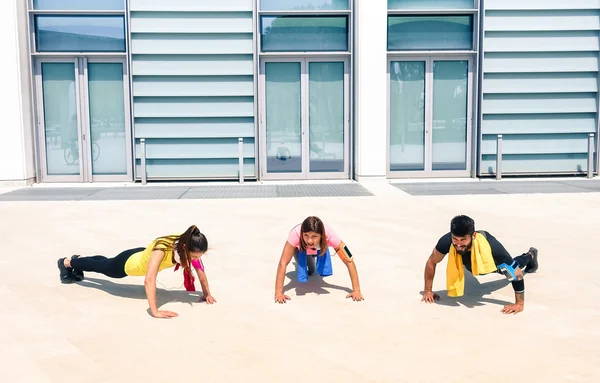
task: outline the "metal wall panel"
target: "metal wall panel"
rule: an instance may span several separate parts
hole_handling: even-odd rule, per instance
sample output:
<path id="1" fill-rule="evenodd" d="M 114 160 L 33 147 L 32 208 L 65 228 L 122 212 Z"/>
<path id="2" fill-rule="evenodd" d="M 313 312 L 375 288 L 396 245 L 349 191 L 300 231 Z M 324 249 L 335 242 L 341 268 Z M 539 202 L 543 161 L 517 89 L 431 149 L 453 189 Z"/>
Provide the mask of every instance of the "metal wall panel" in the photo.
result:
<path id="1" fill-rule="evenodd" d="M 137 167 L 137 178 L 141 179 L 141 157 L 144 152 L 141 148 L 140 139 L 145 138 L 146 173 L 148 178 L 196 178 L 238 178 L 238 138 L 243 138 L 244 177 L 255 178 L 254 76 L 253 63 L 253 0 L 131 0 L 131 40 L 133 87 L 133 103 L 135 130 L 135 155 Z"/>
<path id="2" fill-rule="evenodd" d="M 600 2 L 596 0 L 528 0 L 483 0 L 484 7 L 483 36 L 483 81 L 482 85 L 480 165 L 479 175 L 495 174 L 498 135 L 502 134 L 502 174 L 554 174 L 587 172 L 589 133 L 598 134 L 598 85 L 600 46 Z"/>

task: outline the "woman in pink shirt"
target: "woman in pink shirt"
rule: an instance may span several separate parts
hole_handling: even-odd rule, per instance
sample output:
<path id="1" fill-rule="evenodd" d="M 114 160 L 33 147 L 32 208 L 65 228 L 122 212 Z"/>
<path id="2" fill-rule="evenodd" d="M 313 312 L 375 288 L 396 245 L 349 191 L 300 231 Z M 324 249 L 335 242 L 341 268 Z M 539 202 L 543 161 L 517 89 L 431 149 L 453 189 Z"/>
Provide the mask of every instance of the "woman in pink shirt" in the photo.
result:
<path id="1" fill-rule="evenodd" d="M 330 227 L 326 225 L 317 217 L 312 216 L 305 219 L 302 223 L 293 228 L 289 234 L 280 259 L 277 271 L 275 293 L 275 302 L 284 303 L 291 298 L 283 293 L 283 287 L 286 269 L 293 256 L 298 264 L 298 280 L 304 283 L 307 279 L 305 268 L 306 266 L 308 276 L 312 275 L 316 269 L 322 277 L 332 274 L 328 247 L 332 247 L 347 267 L 349 272 L 353 290 L 346 298 L 351 298 L 355 301 L 360 301 L 364 299 L 360 290 L 358 274 L 352 255 L 342 240 Z M 317 264 L 315 267 L 315 259 Z"/>

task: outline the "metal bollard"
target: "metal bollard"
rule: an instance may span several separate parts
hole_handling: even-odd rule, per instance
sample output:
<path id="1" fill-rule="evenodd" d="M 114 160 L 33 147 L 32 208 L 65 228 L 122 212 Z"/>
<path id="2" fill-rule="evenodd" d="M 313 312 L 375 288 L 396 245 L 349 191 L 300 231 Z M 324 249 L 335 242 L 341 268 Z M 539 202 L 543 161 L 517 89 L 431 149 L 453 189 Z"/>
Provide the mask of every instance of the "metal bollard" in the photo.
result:
<path id="1" fill-rule="evenodd" d="M 244 183 L 244 164 L 243 143 L 243 138 L 238 138 L 238 147 L 239 167 L 238 171 L 239 179 L 239 183 L 242 184 Z"/>
<path id="2" fill-rule="evenodd" d="M 593 179 L 594 169 L 594 160 L 593 162 L 594 156 L 594 134 L 590 132 L 589 136 L 588 147 L 588 155 L 587 172 L 588 170 L 587 178 L 591 179 L 592 177 Z"/>
<path id="3" fill-rule="evenodd" d="M 146 160 L 146 147 L 145 138 L 141 138 L 140 140 L 141 156 L 141 171 L 142 185 L 146 185 L 147 181 Z"/>
<path id="4" fill-rule="evenodd" d="M 496 171 L 496 178 L 497 180 L 501 180 L 502 176 L 502 140 L 503 135 L 498 135 L 497 138 L 497 150 Z"/>

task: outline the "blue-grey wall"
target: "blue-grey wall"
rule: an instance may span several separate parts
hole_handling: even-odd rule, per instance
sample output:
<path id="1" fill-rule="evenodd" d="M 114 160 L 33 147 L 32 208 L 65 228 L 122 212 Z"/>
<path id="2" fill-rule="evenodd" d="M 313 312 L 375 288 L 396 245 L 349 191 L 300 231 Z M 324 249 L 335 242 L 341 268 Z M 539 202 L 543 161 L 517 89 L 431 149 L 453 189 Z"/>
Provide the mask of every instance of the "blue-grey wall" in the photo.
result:
<path id="1" fill-rule="evenodd" d="M 496 142 L 498 133 L 503 135 L 503 173 L 525 174 L 544 173 L 570 173 L 587 171 L 588 143 L 589 133 L 598 133 L 598 89 L 600 10 L 600 1 L 593 0 L 484 0 L 483 58 L 482 109 L 481 131 L 482 135 L 480 173 L 484 175 L 496 172 Z"/>
<path id="2" fill-rule="evenodd" d="M 132 44 L 131 45 L 133 86 L 136 175 L 140 179 L 140 138 L 146 138 L 147 178 L 236 178 L 238 174 L 238 137 L 244 138 L 244 173 L 246 177 L 255 177 L 255 148 L 253 54 L 253 0 L 130 0 Z"/>

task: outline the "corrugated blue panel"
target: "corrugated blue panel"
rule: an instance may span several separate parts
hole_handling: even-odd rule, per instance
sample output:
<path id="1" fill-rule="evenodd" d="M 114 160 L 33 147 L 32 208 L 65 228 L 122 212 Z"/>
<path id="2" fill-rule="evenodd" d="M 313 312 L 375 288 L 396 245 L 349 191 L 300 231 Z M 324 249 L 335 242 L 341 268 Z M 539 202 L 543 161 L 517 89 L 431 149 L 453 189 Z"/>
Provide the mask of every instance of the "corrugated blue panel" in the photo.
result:
<path id="1" fill-rule="evenodd" d="M 253 175 L 255 153 L 253 35 L 253 0 L 131 0 L 132 62 L 135 138 L 146 138 L 146 156 L 148 160 L 148 177 L 173 178 L 208 178 L 237 177 L 238 136 L 244 139 L 244 153 L 247 163 L 252 168 L 247 175 Z M 140 157 L 140 145 L 135 145 L 136 158 Z"/>
<path id="2" fill-rule="evenodd" d="M 494 94 L 484 93 L 482 109 L 484 114 L 533 114 L 544 113 L 548 114 L 557 113 L 595 113 L 597 110 L 597 98 L 595 93 L 551 94 Z M 568 133 L 568 127 L 565 128 Z"/>
<path id="3" fill-rule="evenodd" d="M 588 152 L 588 134 L 513 134 L 503 137 L 502 148 L 503 155 L 521 154 L 526 153 L 530 155 L 535 154 L 580 154 Z M 482 140 L 481 153 L 484 155 L 497 154 L 497 136 L 489 135 L 483 135 Z"/>
<path id="4" fill-rule="evenodd" d="M 140 96 L 253 96 L 254 89 L 253 76 L 134 76 L 134 82 L 133 95 L 137 97 Z"/>
<path id="5" fill-rule="evenodd" d="M 252 117 L 254 113 L 253 97 L 135 97 L 134 101 L 135 117 L 242 117 Z"/>
<path id="6" fill-rule="evenodd" d="M 208 139 L 198 138 L 175 138 L 171 139 L 159 138 L 154 139 L 146 139 L 146 159 L 202 159 L 239 158 L 238 138 L 212 138 Z M 254 158 L 254 138 L 244 140 L 243 146 L 243 154 L 244 158 Z M 140 153 L 139 140 L 136 140 L 136 158 L 141 158 Z"/>
<path id="7" fill-rule="evenodd" d="M 161 54 L 165 55 L 176 54 L 214 54 L 218 55 L 231 54 L 252 54 L 253 50 L 251 33 L 238 33 L 234 34 L 218 33 L 176 33 L 133 33 L 131 49 L 137 54 Z"/>
<path id="8" fill-rule="evenodd" d="M 194 179 L 208 179 L 212 178 L 235 179 L 238 177 L 239 159 L 156 159 L 146 161 L 146 170 L 148 179 L 156 178 L 167 179 L 183 179 L 187 178 Z M 255 159 L 244 159 L 243 166 L 245 177 L 250 178 L 256 177 L 255 168 Z M 141 174 L 140 160 L 136 160 L 136 174 Z"/>
<path id="9" fill-rule="evenodd" d="M 184 11 L 199 11 L 210 12 L 233 11 L 252 11 L 253 7 L 252 2 L 255 0 L 129 0 L 131 11 L 163 11 L 167 12 Z"/>
<path id="10" fill-rule="evenodd" d="M 506 32 L 492 31 L 486 31 L 484 35 L 485 45 L 486 52 L 549 52 L 588 51 L 597 52 L 600 47 L 600 38 L 597 31 L 510 31 Z"/>
<path id="11" fill-rule="evenodd" d="M 484 69 L 485 73 L 532 73 L 573 72 L 597 72 L 599 68 L 598 52 L 559 52 L 553 53 L 541 52 L 529 53 L 531 52 L 519 53 L 484 52 Z"/>
<path id="12" fill-rule="evenodd" d="M 563 93 L 594 92 L 598 92 L 598 82 L 597 73 L 593 72 L 584 72 L 580 73 L 489 73 L 485 74 L 484 78 L 486 85 L 486 91 L 488 94 L 495 93 Z"/>
<path id="13" fill-rule="evenodd" d="M 543 11 L 498 11 L 488 10 L 486 13 L 486 22 L 485 29 L 488 31 L 583 31 L 600 30 L 600 13 L 596 10 L 579 10 L 559 11 L 555 10 Z"/>
<path id="14" fill-rule="evenodd" d="M 495 159 L 497 134 L 503 134 L 503 173 L 542 173 L 546 174 L 587 171 L 588 133 L 598 133 L 598 78 L 600 46 L 600 0 L 574 0 L 570 1 L 554 0 L 486 0 L 485 5 L 483 52 L 483 101 L 481 106 L 482 120 L 481 125 L 482 141 L 480 170 L 482 174 L 495 171 Z"/>
<path id="15" fill-rule="evenodd" d="M 518 134 L 527 134 L 564 133 L 567 126 L 570 133 L 593 133 L 597 128 L 597 121 L 595 113 L 588 113 L 578 114 L 572 113 L 570 114 L 488 114 L 483 115 L 482 134 L 492 134 L 496 135 L 501 134 L 507 135 Z"/>
<path id="16" fill-rule="evenodd" d="M 255 132 L 254 125 L 254 119 L 249 117 L 239 117 L 229 118 L 220 117 L 216 118 L 136 118 L 136 129 L 135 133 L 137 138 L 245 138 L 249 138 L 254 137 Z"/>
<path id="17" fill-rule="evenodd" d="M 162 13 L 158 12 L 132 12 L 132 17 L 130 27 L 132 33 L 165 33 L 169 34 L 174 33 L 252 33 L 252 12 L 166 12 Z"/>
<path id="18" fill-rule="evenodd" d="M 132 73 L 136 75 L 179 76 L 217 76 L 240 75 L 253 75 L 253 55 L 146 55 L 141 55 L 133 54 Z"/>
<path id="19" fill-rule="evenodd" d="M 485 9 L 502 10 L 560 10 L 583 9 L 596 9 L 600 8 L 598 0 L 530 0 L 485 0 Z"/>

